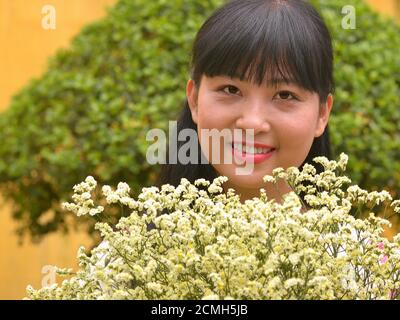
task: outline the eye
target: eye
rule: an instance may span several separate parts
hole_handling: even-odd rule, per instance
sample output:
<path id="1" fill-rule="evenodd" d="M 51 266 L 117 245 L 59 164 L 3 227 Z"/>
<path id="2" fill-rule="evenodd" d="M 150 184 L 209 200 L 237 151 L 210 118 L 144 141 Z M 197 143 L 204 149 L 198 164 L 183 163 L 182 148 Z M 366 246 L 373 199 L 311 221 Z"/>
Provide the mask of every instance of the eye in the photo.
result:
<path id="1" fill-rule="evenodd" d="M 239 93 L 240 92 L 238 88 L 234 86 L 230 85 L 226 86 L 225 86 L 220 89 L 225 93 L 229 94 L 233 94 L 234 95 Z"/>
<path id="2" fill-rule="evenodd" d="M 278 92 L 276 96 L 279 96 L 279 99 L 282 100 L 288 101 L 293 100 L 298 100 L 296 96 L 292 93 L 288 91 L 282 91 Z"/>

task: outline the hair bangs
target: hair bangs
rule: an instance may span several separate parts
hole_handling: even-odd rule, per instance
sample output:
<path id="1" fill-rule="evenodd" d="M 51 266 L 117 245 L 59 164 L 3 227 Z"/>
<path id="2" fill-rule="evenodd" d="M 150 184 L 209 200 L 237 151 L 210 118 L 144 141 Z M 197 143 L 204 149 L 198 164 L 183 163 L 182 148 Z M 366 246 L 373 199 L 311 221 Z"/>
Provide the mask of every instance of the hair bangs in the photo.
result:
<path id="1" fill-rule="evenodd" d="M 222 75 L 243 80 L 261 85 L 276 86 L 282 82 L 295 84 L 307 90 L 318 92 L 321 96 L 330 93 L 323 89 L 326 84 L 326 75 L 320 70 L 324 60 L 323 53 L 309 48 L 320 48 L 319 40 L 311 30 L 313 26 L 300 14 L 286 2 L 279 4 L 274 1 L 243 1 L 238 11 L 238 2 L 234 0 L 236 10 L 234 14 L 229 12 L 229 4 L 224 12 L 218 12 L 204 24 L 200 33 L 202 37 L 197 39 L 193 57 L 197 70 L 193 70 L 192 77 L 199 84 L 202 74 L 210 77 Z M 215 21 L 225 21 L 219 23 Z M 207 43 L 202 42 L 207 39 Z"/>

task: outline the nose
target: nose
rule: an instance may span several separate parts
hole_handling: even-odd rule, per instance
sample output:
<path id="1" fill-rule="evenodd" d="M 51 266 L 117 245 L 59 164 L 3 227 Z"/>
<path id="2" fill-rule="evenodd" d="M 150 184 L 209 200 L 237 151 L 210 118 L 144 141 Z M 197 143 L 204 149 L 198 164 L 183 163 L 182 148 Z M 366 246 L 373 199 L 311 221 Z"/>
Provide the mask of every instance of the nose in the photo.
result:
<path id="1" fill-rule="evenodd" d="M 260 99 L 256 100 L 250 101 L 242 106 L 239 116 L 236 121 L 236 128 L 243 129 L 243 130 L 250 129 L 254 129 L 254 135 L 257 135 L 259 133 L 266 132 L 270 131 L 271 127 L 269 113 L 267 108 L 267 104 L 265 100 L 263 101 Z"/>

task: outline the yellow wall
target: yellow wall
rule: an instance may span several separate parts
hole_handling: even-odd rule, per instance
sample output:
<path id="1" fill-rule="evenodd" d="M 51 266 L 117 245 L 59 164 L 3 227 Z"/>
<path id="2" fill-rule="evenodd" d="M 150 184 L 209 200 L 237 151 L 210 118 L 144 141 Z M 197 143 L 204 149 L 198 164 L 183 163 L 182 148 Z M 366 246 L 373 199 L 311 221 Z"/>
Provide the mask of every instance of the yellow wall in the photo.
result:
<path id="1" fill-rule="evenodd" d="M 386 16 L 394 17 L 398 21 L 400 21 L 400 1 L 398 0 L 367 0 L 367 3 L 369 3 L 371 7 Z"/>
<path id="2" fill-rule="evenodd" d="M 116 0 L 0 0 L 0 111 L 5 109 L 8 105 L 11 97 L 33 77 L 38 77 L 45 70 L 48 57 L 55 53 L 56 49 L 67 46 L 72 36 L 76 35 L 84 25 L 103 16 L 105 12 L 105 6 L 113 4 Z M 76 251 L 80 245 L 88 246 L 91 242 L 84 233 L 77 233 L 69 236 L 55 235 L 48 236 L 40 245 L 26 244 L 18 246 L 17 242 L 18 238 L 13 232 L 16 228 L 16 223 L 11 219 L 10 206 L 0 206 L 0 299 L 21 299 L 25 294 L 25 287 L 30 284 L 37 288 L 42 284 L 42 267 L 46 265 L 56 265 L 62 267 L 76 266 Z M 43 30 L 42 25 L 42 7 L 47 4 L 52 4 L 56 10 L 56 30 Z"/>
<path id="3" fill-rule="evenodd" d="M 115 3 L 115 0 L 0 0 L 0 43 L 1 47 L 0 54 L 0 111 L 6 107 L 12 94 L 16 93 L 30 78 L 40 76 L 46 65 L 47 58 L 55 52 L 57 48 L 67 46 L 72 36 L 78 33 L 82 26 L 104 15 L 106 6 Z M 44 30 L 41 23 L 42 19 L 42 7 L 47 4 L 52 4 L 56 10 L 56 30 Z"/>

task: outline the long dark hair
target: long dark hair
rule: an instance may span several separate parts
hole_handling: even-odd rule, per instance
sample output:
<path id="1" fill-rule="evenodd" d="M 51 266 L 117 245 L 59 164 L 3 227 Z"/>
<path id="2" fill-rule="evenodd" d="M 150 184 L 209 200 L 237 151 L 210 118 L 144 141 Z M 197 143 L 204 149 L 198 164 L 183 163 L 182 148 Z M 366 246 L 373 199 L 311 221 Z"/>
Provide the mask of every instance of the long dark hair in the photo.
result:
<path id="1" fill-rule="evenodd" d="M 316 10 L 307 2 L 300 0 L 233 0 L 216 10 L 205 22 L 197 34 L 193 45 L 191 67 L 191 77 L 199 88 L 202 74 L 210 77 L 220 75 L 235 77 L 259 84 L 266 80 L 270 85 L 275 85 L 274 80 L 280 77 L 287 81 L 294 81 L 297 85 L 310 91 L 318 93 L 321 104 L 326 102 L 328 94 L 334 92 L 333 67 L 333 54 L 330 34 L 323 20 Z M 200 178 L 211 180 L 219 176 L 211 164 L 182 164 L 178 160 L 178 164 L 163 164 L 157 185 L 168 184 L 176 186 L 180 183 L 181 178 L 185 178 L 192 182 Z M 308 154 L 300 169 L 307 163 L 313 164 L 319 173 L 323 167 L 312 162 L 313 158 L 319 156 L 331 157 L 330 143 L 328 125 L 320 137 L 315 138 Z M 197 131 L 197 125 L 193 122 L 187 99 L 177 121 L 177 133 L 184 129 L 192 129 Z M 178 141 L 176 152 L 188 141 Z M 201 159 L 201 151 L 199 153 L 199 163 Z M 197 150 L 201 150 L 199 142 Z"/>

